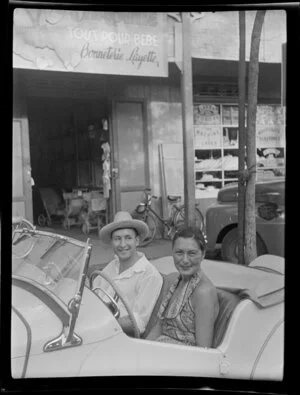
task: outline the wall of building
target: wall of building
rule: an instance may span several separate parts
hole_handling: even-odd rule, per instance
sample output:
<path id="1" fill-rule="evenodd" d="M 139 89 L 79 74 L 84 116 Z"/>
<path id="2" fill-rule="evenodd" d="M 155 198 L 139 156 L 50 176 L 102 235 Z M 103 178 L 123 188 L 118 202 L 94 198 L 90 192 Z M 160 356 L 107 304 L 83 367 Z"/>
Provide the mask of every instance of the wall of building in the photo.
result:
<path id="1" fill-rule="evenodd" d="M 194 58 L 210 59 L 239 60 L 239 13 L 236 11 L 225 11 L 223 12 L 202 12 L 199 19 L 192 19 L 191 28 L 191 51 Z M 286 42 L 287 38 L 286 25 L 286 12 L 283 10 L 267 10 L 262 31 L 259 57 L 261 62 L 276 63 L 281 61 L 281 45 Z M 249 61 L 252 30 L 256 13 L 256 11 L 246 11 L 246 59 Z M 175 35 L 174 27 L 180 23 L 171 18 L 168 18 L 170 36 Z M 172 40 L 169 38 L 169 54 L 172 54 Z"/>
<path id="2" fill-rule="evenodd" d="M 170 143 L 182 143 L 182 121 L 180 87 L 172 85 L 167 82 L 158 84 L 155 80 L 153 82 L 145 84 L 132 83 L 124 88 L 124 95 L 128 98 L 138 98 L 147 100 L 147 111 L 149 151 L 149 162 L 150 182 L 154 194 L 161 196 L 161 178 L 159 160 L 159 144 Z"/>
<path id="3" fill-rule="evenodd" d="M 27 117 L 27 93 L 26 82 L 19 73 L 14 73 L 13 76 L 13 118 L 21 118 L 26 119 Z"/>

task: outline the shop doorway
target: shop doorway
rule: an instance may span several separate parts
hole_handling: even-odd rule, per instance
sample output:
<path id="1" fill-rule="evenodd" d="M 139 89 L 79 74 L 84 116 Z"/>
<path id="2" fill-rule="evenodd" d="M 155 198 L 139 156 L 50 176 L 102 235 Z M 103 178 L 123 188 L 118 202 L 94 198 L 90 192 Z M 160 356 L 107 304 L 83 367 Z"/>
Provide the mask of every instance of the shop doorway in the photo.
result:
<path id="1" fill-rule="evenodd" d="M 82 193 L 79 191 L 103 190 L 103 153 L 102 144 L 109 141 L 108 118 L 108 103 L 106 98 L 88 99 L 74 99 L 46 97 L 30 97 L 28 103 L 28 111 L 30 138 L 30 145 L 32 172 L 36 188 L 40 189 L 44 194 L 50 215 L 54 214 L 60 203 L 64 203 L 63 196 L 67 193 Z M 38 209 L 40 205 L 33 203 L 33 211 L 36 219 L 39 214 Z M 58 220 L 61 225 L 61 219 Z"/>
<path id="2" fill-rule="evenodd" d="M 140 200 L 143 190 L 149 185 L 148 146 L 146 128 L 146 122 L 145 105 L 144 101 L 132 100 L 115 100 L 113 103 L 113 124 L 112 143 L 113 147 L 112 160 L 112 188 L 114 199 L 114 212 L 121 210 L 132 212 Z"/>

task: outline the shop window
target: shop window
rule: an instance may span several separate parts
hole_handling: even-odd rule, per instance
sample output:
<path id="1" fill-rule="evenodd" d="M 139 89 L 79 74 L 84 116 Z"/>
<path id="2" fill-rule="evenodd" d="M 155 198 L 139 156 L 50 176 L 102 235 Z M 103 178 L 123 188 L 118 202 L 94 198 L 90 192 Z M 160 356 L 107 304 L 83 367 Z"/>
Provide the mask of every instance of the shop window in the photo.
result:
<path id="1" fill-rule="evenodd" d="M 238 116 L 238 104 L 228 104 L 194 103 L 194 130 L 195 164 L 196 197 L 216 197 L 219 189 L 225 185 L 233 182 L 237 182 L 238 178 L 238 147 L 239 139 Z M 257 179 L 271 179 L 284 176 L 285 172 L 285 126 L 284 109 L 279 105 L 258 105 L 257 113 L 256 132 L 257 158 Z M 247 119 L 247 108 L 245 114 L 245 127 Z"/>

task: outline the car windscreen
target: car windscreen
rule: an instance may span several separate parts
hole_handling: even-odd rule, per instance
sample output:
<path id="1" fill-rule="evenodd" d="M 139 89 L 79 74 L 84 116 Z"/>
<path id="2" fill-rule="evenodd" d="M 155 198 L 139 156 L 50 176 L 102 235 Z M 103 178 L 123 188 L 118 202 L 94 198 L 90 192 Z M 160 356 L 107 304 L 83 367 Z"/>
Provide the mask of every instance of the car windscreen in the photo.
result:
<path id="1" fill-rule="evenodd" d="M 77 292 L 81 278 L 85 259 L 85 247 L 84 243 L 73 241 L 67 238 L 64 238 L 54 234 L 44 232 L 40 233 L 36 232 L 15 232 L 12 243 L 12 274 L 17 275 L 37 283 L 55 295 L 67 305 L 70 300 Z"/>

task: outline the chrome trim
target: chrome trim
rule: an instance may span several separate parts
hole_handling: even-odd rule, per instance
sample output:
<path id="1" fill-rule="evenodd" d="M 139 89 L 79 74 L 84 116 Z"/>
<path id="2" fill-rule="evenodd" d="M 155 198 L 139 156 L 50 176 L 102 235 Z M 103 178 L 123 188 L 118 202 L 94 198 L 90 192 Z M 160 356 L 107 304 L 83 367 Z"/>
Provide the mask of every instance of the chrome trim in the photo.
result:
<path id="1" fill-rule="evenodd" d="M 68 328 L 64 328 L 61 334 L 56 338 L 48 342 L 44 345 L 43 350 L 45 352 L 50 352 L 64 349 L 66 348 L 78 346 L 82 344 L 82 338 L 80 338 L 77 334 L 73 332 L 71 335 L 71 339 L 69 335 L 66 336 L 65 332 Z"/>

